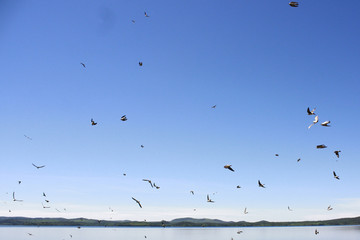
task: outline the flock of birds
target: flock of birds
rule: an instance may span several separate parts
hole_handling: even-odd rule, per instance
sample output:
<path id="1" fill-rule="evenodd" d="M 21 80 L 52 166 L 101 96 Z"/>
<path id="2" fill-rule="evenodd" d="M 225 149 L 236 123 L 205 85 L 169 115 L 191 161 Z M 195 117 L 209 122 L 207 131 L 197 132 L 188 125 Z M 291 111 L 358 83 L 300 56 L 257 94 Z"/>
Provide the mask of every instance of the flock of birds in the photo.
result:
<path id="1" fill-rule="evenodd" d="M 309 129 L 316 125 L 319 121 L 319 116 L 315 112 L 316 108 L 313 109 L 307 108 L 307 114 L 310 116 L 315 116 L 314 121 L 308 126 L 308 130 Z M 149 179 L 142 179 L 143 182 L 148 182 L 151 188 L 159 189 L 160 187 L 154 183 Z M 144 208 L 143 207 L 140 201 L 134 197 L 130 197 L 140 208 Z M 14 190 L 12 197 L 14 202 L 23 202 L 23 200 L 16 198 Z M 215 201 L 211 199 L 209 193 L 206 196 L 206 201 L 209 203 L 215 203 Z M 292 1 L 288 3 L 292 7 L 298 7 L 300 3 Z M 37 165 L 33 163 L 31 165 L 37 169 L 41 169 L 45 167 L 45 165 Z M 321 126 L 328 127 L 331 122 L 328 120 L 321 123 Z M 225 165 L 224 168 L 232 172 L 235 172 L 231 165 Z M 327 145 L 321 144 L 316 146 L 317 149 L 322 149 L 327 148 Z M 44 199 L 45 204 L 47 204 L 50 202 L 47 198 L 46 194 L 43 192 L 42 196 L 46 199 Z M 92 126 L 96 126 L 98 124 L 92 117 L 90 121 Z M 258 187 L 265 188 L 265 184 L 258 180 Z M 335 150 L 334 153 L 338 159 L 340 156 L 340 150 Z M 124 122 L 128 120 L 125 114 L 119 119 Z M 339 176 L 333 170 L 333 176 L 335 179 L 340 180 Z M 327 208 L 327 212 L 333 210 L 330 204 Z M 50 208 L 50 206 L 46 205 L 45 206 L 43 202 L 41 203 L 43 208 Z M 25 135 L 23 136 L 29 140 L 33 140 L 30 136 Z M 141 68 L 143 66 L 143 62 L 139 61 L 138 64 Z M 150 17 L 147 12 L 143 12 L 145 17 Z M 85 68 L 87 67 L 84 62 L 79 63 Z M 319 235 L 319 231 L 315 228 L 315 235 Z M 246 206 L 243 213 L 248 214 Z M 218 105 L 214 105 L 210 108 L 215 109 Z M 237 233 L 238 234 L 244 233 L 240 229 Z M 195 193 L 191 189 L 190 194 L 194 195 Z M 294 210 L 288 206 L 289 212 Z M 33 236 L 32 232 L 27 234 L 30 236 Z M 301 159 L 300 158 L 296 160 L 298 163 Z M 60 212 L 59 208 L 54 210 Z M 132 23 L 135 23 L 135 20 L 131 20 Z M 141 148 L 144 148 L 144 145 L 140 145 Z M 18 184 L 21 184 L 22 181 L 18 181 Z M 275 154 L 276 158 L 280 154 Z M 122 174 L 126 177 L 126 172 Z M 238 184 L 237 188 L 242 188 Z M 165 223 L 162 223 L 163 227 L 165 227 Z M 114 211 L 110 208 L 109 206 L 110 211 Z M 71 239 L 73 237 L 70 233 Z M 66 208 L 63 209 L 66 211 Z M 196 211 L 196 209 L 193 210 Z M 11 210 L 8 211 L 11 212 Z M 146 238 L 148 237 L 144 236 Z"/>

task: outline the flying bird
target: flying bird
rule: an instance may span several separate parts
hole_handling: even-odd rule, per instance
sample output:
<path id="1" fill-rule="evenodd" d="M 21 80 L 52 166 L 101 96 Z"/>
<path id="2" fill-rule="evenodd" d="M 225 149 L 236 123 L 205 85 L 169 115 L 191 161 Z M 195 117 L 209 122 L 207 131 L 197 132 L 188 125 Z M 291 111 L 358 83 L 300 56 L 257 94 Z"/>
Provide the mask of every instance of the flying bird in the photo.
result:
<path id="1" fill-rule="evenodd" d="M 28 135 L 25 135 L 23 136 L 30 140 L 32 140 L 32 138 L 27 136 Z"/>
<path id="2" fill-rule="evenodd" d="M 216 107 L 216 105 L 213 105 L 211 108 L 215 109 Z"/>
<path id="3" fill-rule="evenodd" d="M 298 161 L 296 162 L 300 162 L 301 160 L 301 158 L 300 158 L 296 160 Z"/>
<path id="4" fill-rule="evenodd" d="M 308 106 L 307 110 L 307 114 L 310 115 L 317 115 L 314 113 L 316 109 L 315 107 L 311 112 Z"/>
<path id="5" fill-rule="evenodd" d="M 315 116 L 315 118 L 312 124 L 310 125 L 309 125 L 308 129 L 309 129 L 319 121 L 319 117 L 317 116 Z"/>
<path id="6" fill-rule="evenodd" d="M 193 196 L 194 195 L 194 191 L 191 190 L 190 192 Z"/>
<path id="7" fill-rule="evenodd" d="M 46 195 L 43 191 L 43 196 L 46 197 Z"/>
<path id="8" fill-rule="evenodd" d="M 229 169 L 229 170 L 234 172 L 234 170 L 230 167 L 233 165 L 225 165 L 224 167 L 225 169 Z"/>
<path id="9" fill-rule="evenodd" d="M 319 145 L 317 145 L 316 148 L 319 149 L 327 148 L 327 146 L 323 144 Z"/>
<path id="10" fill-rule="evenodd" d="M 292 7 L 298 7 L 299 3 L 297 2 L 292 2 L 294 1 L 290 2 L 289 1 L 289 5 Z"/>
<path id="11" fill-rule="evenodd" d="M 244 231 L 239 230 L 238 232 L 237 230 L 237 234 L 240 234 Z"/>
<path id="12" fill-rule="evenodd" d="M 157 186 L 154 182 L 153 186 L 157 189 L 161 188 L 158 186 Z"/>
<path id="13" fill-rule="evenodd" d="M 43 208 L 45 209 L 46 208 L 50 208 L 50 206 L 44 206 L 43 202 L 42 204 Z"/>
<path id="14" fill-rule="evenodd" d="M 21 184 L 22 182 L 23 181 L 18 181 L 18 184 Z"/>
<path id="15" fill-rule="evenodd" d="M 339 157 L 339 153 L 342 151 L 339 150 L 338 150 L 334 151 L 334 152 L 337 157 L 338 159 Z"/>
<path id="16" fill-rule="evenodd" d="M 244 210 L 244 214 L 248 214 L 247 209 L 246 207 Z"/>
<path id="17" fill-rule="evenodd" d="M 210 199 L 209 195 L 207 193 L 207 202 L 214 203 L 214 201 Z"/>
<path id="18" fill-rule="evenodd" d="M 151 181 L 152 180 L 145 179 L 141 179 L 144 181 L 146 181 L 150 183 L 151 187 L 153 187 L 153 185 Z"/>
<path id="19" fill-rule="evenodd" d="M 150 17 L 145 11 L 144 13 L 145 17 Z"/>
<path id="20" fill-rule="evenodd" d="M 143 63 L 141 62 L 137 63 L 140 65 L 138 66 L 143 66 Z"/>
<path id="21" fill-rule="evenodd" d="M 86 68 L 85 64 L 81 62 L 81 65 L 85 68 Z"/>
<path id="22" fill-rule="evenodd" d="M 241 188 L 241 186 L 237 185 L 237 188 Z"/>
<path id="23" fill-rule="evenodd" d="M 294 211 L 289 207 L 288 205 L 288 210 L 290 211 Z"/>
<path id="24" fill-rule="evenodd" d="M 139 200 L 138 200 L 133 197 L 131 198 L 138 204 L 141 209 L 142 207 L 142 206 Z"/>
<path id="25" fill-rule="evenodd" d="M 97 125 L 97 121 L 96 123 L 91 117 L 91 124 L 92 126 Z"/>
<path id="26" fill-rule="evenodd" d="M 279 154 L 275 154 L 275 156 L 279 156 Z"/>
<path id="27" fill-rule="evenodd" d="M 259 179 L 258 182 L 259 187 L 265 188 L 264 184 L 261 183 Z"/>
<path id="28" fill-rule="evenodd" d="M 338 180 L 340 180 L 339 176 L 336 175 L 335 171 L 333 171 L 334 178 Z"/>
<path id="29" fill-rule="evenodd" d="M 15 192 L 13 192 L 13 201 L 23 202 L 22 201 L 24 200 L 19 200 L 15 198 Z"/>
<path id="30" fill-rule="evenodd" d="M 319 234 L 319 232 L 316 228 L 315 231 L 315 235 Z"/>
<path id="31" fill-rule="evenodd" d="M 330 127 L 331 126 L 327 124 L 330 124 L 330 121 L 326 121 L 322 123 L 321 124 L 321 125 L 326 127 Z"/>
<path id="32" fill-rule="evenodd" d="M 39 166 L 36 165 L 32 163 L 32 165 L 38 169 L 45 167 L 45 165 Z"/>
<path id="33" fill-rule="evenodd" d="M 139 146 L 142 148 L 144 148 L 144 145 Z"/>
<path id="34" fill-rule="evenodd" d="M 135 24 L 135 20 L 131 20 L 133 24 L 134 22 Z"/>
<path id="35" fill-rule="evenodd" d="M 333 209 L 330 204 L 327 209 L 329 211 L 333 210 Z"/>
<path id="36" fill-rule="evenodd" d="M 119 119 L 122 121 L 127 121 L 127 119 L 126 115 L 124 115 Z"/>

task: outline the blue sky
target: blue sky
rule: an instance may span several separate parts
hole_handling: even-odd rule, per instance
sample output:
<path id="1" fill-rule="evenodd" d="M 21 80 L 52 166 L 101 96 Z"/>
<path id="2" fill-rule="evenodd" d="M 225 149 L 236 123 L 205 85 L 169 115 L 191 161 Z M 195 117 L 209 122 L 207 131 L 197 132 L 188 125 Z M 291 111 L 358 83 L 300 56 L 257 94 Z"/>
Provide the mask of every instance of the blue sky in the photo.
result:
<path id="1" fill-rule="evenodd" d="M 359 135 L 360 99 L 359 69 L 360 39 L 358 1 L 332 1 L 301 2 L 299 8 L 291 8 L 286 1 L 162 1 L 5 1 L 0 1 L 0 97 L 1 123 L 0 216 L 91 217 L 101 219 L 168 220 L 184 216 L 253 221 L 265 219 L 280 221 L 360 216 L 360 194 L 355 185 L 359 180 Z M 320 122 L 308 130 L 315 117 L 306 115 L 306 107 L 315 108 Z M 51 208 L 42 209 L 42 192 L 46 192 Z M 142 178 L 151 179 L 162 188 L 156 190 L 151 188 Z M 12 202 L 12 191 L 25 202 Z M 319 123 L 331 120 L 331 128 L 322 127 Z M 139 198 L 144 209 L 138 207 L 131 197 Z M 230 163 L 236 172 L 230 172 L 222 167 Z M 214 199 L 214 205 L 206 202 L 207 193 Z M 317 144 L 326 144 L 328 149 L 316 150 Z M 257 187 L 258 179 L 265 183 L 266 189 Z M 333 150 L 341 150 L 340 159 L 336 158 Z M 332 170 L 340 176 L 340 182 L 333 178 Z M 47 166 L 36 170 L 31 163 Z M 120 117 L 126 114 L 128 121 L 120 122 Z M 90 118 L 99 123 L 91 127 Z M 326 211 L 327 205 L 332 205 L 333 211 Z M 242 214 L 246 206 L 250 214 Z M 295 211 L 289 212 L 288 205 Z"/>

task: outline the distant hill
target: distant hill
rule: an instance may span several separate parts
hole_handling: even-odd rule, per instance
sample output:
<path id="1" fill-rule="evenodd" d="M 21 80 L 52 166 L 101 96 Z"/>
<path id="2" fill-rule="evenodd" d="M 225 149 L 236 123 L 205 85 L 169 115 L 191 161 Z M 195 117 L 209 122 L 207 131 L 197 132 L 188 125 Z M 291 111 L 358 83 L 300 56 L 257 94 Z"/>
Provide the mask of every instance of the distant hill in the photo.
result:
<path id="1" fill-rule="evenodd" d="M 263 226 L 315 226 L 338 225 L 360 225 L 360 217 L 335 219 L 331 220 L 315 221 L 287 222 L 270 222 L 266 221 L 250 222 L 241 221 L 237 222 L 229 221 L 224 221 L 216 219 L 205 219 L 183 218 L 175 219 L 171 221 L 158 221 L 154 222 L 138 221 L 131 221 L 127 220 L 119 221 L 111 221 L 91 219 L 81 218 L 72 219 L 58 218 L 37 218 L 15 217 L 0 217 L 0 225 L 14 225 L 37 226 L 107 226 L 112 227 L 116 226 L 151 227 L 159 227 L 163 226 L 170 227 L 240 227 Z"/>

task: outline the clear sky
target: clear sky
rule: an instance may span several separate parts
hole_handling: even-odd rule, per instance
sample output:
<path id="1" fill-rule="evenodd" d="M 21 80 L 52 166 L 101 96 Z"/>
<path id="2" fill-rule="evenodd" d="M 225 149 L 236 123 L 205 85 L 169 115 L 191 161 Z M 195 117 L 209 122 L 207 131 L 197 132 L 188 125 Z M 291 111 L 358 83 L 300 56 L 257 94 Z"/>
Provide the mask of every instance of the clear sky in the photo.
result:
<path id="1" fill-rule="evenodd" d="M 330 0 L 300 1 L 298 8 L 291 8 L 285 0 L 236 1 L 185 0 L 181 1 L 155 0 L 92 1 L 2 0 L 0 6 L 0 107 L 1 114 L 0 155 L 0 216 L 53 217 L 84 217 L 101 219 L 168 220 L 180 217 L 211 218 L 252 221 L 264 220 L 279 221 L 326 219 L 360 216 L 359 168 L 360 104 L 359 58 L 360 54 L 360 1 L 341 1 Z M 315 108 L 320 122 L 308 129 L 315 117 L 306 114 L 307 107 Z M 161 189 L 152 188 L 142 178 L 152 179 Z M 24 202 L 12 202 L 12 192 Z M 322 127 L 320 123 L 331 120 L 331 127 Z M 318 144 L 328 145 L 327 149 L 315 149 Z M 206 203 L 207 193 L 216 203 Z M 131 197 L 141 200 L 141 210 Z M 235 173 L 223 168 L 230 163 Z M 46 166 L 40 169 L 33 168 L 32 163 Z M 258 187 L 257 180 L 265 184 L 265 189 Z M 342 150 L 338 160 L 334 150 Z M 127 115 L 127 122 L 120 121 L 122 115 Z M 91 117 L 99 124 L 91 126 Z M 333 170 L 341 179 L 333 178 Z M 327 211 L 329 204 L 335 210 Z M 243 214 L 245 206 L 249 214 Z"/>

